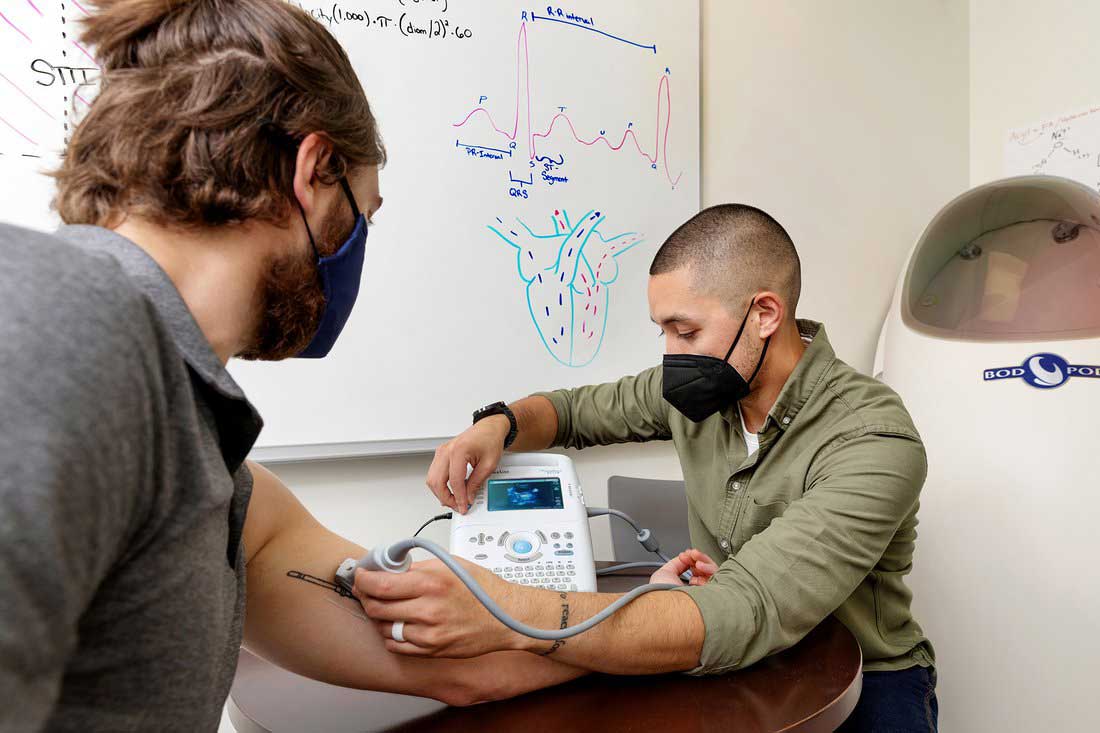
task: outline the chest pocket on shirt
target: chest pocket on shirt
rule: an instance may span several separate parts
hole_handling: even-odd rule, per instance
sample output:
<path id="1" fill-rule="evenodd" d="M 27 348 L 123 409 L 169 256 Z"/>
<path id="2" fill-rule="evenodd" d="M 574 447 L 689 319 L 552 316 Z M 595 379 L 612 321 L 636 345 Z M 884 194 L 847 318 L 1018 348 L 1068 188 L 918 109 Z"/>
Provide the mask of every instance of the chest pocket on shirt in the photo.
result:
<path id="1" fill-rule="evenodd" d="M 749 485 L 749 494 L 745 497 L 744 506 L 736 540 L 743 543 L 767 529 L 774 520 L 784 514 L 792 502 L 801 496 L 803 491 L 803 482 L 792 480 L 790 474 L 785 472 L 780 480 L 776 482 L 774 476 L 768 482 L 760 482 L 760 475 Z"/>
<path id="2" fill-rule="evenodd" d="M 766 529 L 774 519 L 782 515 L 790 504 L 786 501 L 780 500 L 768 501 L 763 503 L 754 496 L 749 496 L 741 523 L 740 539 L 742 543 Z"/>

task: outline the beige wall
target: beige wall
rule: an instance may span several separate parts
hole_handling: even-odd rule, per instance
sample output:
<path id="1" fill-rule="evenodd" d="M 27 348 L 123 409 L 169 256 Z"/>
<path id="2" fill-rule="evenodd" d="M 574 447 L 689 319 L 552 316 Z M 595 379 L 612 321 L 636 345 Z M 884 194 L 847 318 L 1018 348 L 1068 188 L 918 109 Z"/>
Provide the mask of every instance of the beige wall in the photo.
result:
<path id="1" fill-rule="evenodd" d="M 977 184 L 1001 177 L 1004 173 L 1002 161 L 1005 137 L 1008 130 L 1100 103 L 1100 89 L 1095 81 L 1100 64 L 1100 45 L 1095 36 L 1100 17 L 1100 5 L 1076 0 L 1046 0 L 1041 3 L 1025 0 L 970 0 L 970 94 L 971 116 L 970 145 L 971 182 Z"/>
<path id="2" fill-rule="evenodd" d="M 803 260 L 804 295 L 798 311 L 805 317 L 824 321 L 838 354 L 858 368 L 869 370 L 875 344 L 904 256 L 937 208 L 967 186 L 967 3 L 851 0 L 764 2 L 704 2 L 703 190 L 705 202 L 739 201 L 764 207 L 789 229 Z"/>

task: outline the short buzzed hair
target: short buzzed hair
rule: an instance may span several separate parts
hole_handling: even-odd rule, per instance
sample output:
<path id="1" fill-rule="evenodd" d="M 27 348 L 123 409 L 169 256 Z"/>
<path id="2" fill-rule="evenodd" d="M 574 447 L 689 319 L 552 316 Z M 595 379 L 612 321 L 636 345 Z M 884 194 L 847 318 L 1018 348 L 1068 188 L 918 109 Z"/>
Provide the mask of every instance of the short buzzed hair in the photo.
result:
<path id="1" fill-rule="evenodd" d="M 692 267 L 696 288 L 716 296 L 734 307 L 750 294 L 762 290 L 770 290 L 784 298 L 789 311 L 788 317 L 793 318 L 799 297 L 801 285 L 801 269 L 798 254 L 788 233 L 772 216 L 757 208 L 742 204 L 721 204 L 704 209 L 675 230 L 657 251 L 649 271 L 649 275 L 658 275 L 688 267 Z"/>

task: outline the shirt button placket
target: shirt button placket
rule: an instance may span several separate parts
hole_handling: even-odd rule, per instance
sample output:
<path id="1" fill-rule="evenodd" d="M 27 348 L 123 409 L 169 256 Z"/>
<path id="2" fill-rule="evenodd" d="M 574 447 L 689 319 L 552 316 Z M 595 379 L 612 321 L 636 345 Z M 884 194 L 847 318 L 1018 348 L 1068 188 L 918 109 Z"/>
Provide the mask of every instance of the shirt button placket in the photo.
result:
<path id="1" fill-rule="evenodd" d="M 742 498 L 740 496 L 745 483 L 739 480 L 734 480 L 730 486 L 731 490 L 734 495 L 738 496 L 735 506 L 739 508 Z M 728 552 L 730 548 L 729 541 L 724 538 L 721 543 L 721 546 L 723 550 Z M 738 515 L 738 511 L 735 510 L 733 517 L 735 522 Z M 727 534 L 728 535 L 732 533 L 734 527 L 731 527 Z"/>
<path id="2" fill-rule="evenodd" d="M 743 482 L 732 477 L 727 482 L 728 490 L 732 496 L 731 500 L 728 504 L 729 509 L 728 522 L 728 526 L 725 521 L 721 529 L 723 535 L 727 536 L 731 534 L 733 529 L 732 524 L 736 519 L 740 496 L 743 486 Z M 723 551 L 729 552 L 730 547 L 730 543 L 728 539 L 724 537 L 719 541 L 719 545 Z"/>

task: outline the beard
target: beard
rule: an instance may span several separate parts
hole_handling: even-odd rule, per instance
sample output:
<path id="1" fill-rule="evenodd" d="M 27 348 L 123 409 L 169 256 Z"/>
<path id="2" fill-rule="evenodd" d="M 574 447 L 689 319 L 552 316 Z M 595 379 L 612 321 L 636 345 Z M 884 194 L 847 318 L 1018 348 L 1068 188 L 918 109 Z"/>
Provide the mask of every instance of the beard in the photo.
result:
<path id="1" fill-rule="evenodd" d="M 302 251 L 273 257 L 260 286 L 260 316 L 256 331 L 250 343 L 236 356 L 248 360 L 277 361 L 296 356 L 308 346 L 317 331 L 324 313 L 325 298 L 313 249 L 309 247 Z M 322 221 L 317 245 L 322 257 L 334 253 L 350 235 L 351 229 L 341 227 L 341 223 L 351 218 L 351 209 L 345 202 Z"/>

